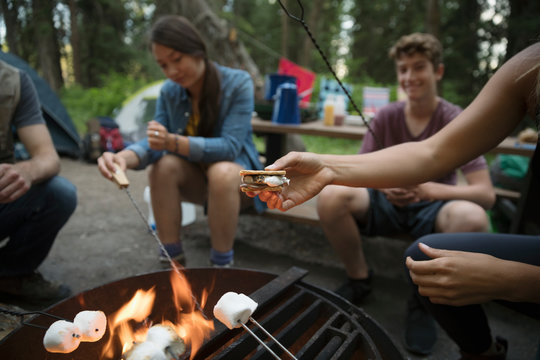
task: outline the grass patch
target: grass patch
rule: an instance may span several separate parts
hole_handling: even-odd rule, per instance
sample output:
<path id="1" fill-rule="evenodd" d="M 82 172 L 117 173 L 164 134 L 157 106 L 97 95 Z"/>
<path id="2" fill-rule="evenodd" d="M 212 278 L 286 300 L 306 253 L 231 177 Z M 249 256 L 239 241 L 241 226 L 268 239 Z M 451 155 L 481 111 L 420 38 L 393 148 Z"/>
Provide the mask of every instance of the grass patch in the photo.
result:
<path id="1" fill-rule="evenodd" d="M 306 147 L 306 151 L 321 154 L 331 154 L 340 155 L 355 154 L 359 151 L 361 144 L 360 140 L 333 138 L 321 136 L 301 135 L 301 139 Z M 254 143 L 256 148 L 259 153 L 265 153 L 265 138 L 262 136 L 253 136 Z"/>

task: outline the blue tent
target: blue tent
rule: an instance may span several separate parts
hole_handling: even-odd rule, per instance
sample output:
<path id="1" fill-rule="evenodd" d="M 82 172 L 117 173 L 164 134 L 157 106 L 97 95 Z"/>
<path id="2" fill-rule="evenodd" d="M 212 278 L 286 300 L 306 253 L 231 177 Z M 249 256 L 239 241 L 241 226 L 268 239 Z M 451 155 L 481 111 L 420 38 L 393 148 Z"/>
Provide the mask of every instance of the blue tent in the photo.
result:
<path id="1" fill-rule="evenodd" d="M 56 149 L 59 154 L 75 158 L 79 158 L 81 154 L 81 140 L 72 120 L 67 111 L 56 94 L 45 80 L 37 74 L 35 70 L 30 67 L 28 63 L 13 54 L 0 51 L 0 60 L 5 62 L 26 72 L 32 80 L 36 88 L 45 120 L 49 130 Z"/>

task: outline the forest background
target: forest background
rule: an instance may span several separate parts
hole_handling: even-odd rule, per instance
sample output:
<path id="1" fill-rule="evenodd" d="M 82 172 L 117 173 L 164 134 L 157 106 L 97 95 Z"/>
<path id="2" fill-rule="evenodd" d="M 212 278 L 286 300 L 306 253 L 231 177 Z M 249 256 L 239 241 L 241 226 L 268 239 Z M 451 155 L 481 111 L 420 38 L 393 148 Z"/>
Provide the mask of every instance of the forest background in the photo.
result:
<path id="1" fill-rule="evenodd" d="M 149 51 L 146 35 L 154 20 L 162 14 L 182 14 L 193 22 L 208 43 L 211 58 L 221 64 L 245 69 L 253 76 L 260 98 L 265 74 L 276 73 L 280 57 L 284 57 L 318 74 L 314 94 L 318 94 L 318 81 L 322 78 L 332 78 L 332 74 L 302 25 L 286 16 L 278 0 L 0 0 L 0 43 L 2 51 L 15 53 L 35 68 L 59 95 L 81 134 L 85 131 L 85 122 L 95 116 L 111 116 L 132 93 L 144 85 L 163 78 Z M 441 85 L 441 96 L 464 107 L 471 101 L 494 71 L 507 59 L 528 45 L 540 40 L 540 0 L 280 0 L 290 13 L 299 17 L 303 14 L 304 22 L 327 57 L 334 71 L 346 83 L 353 85 L 353 99 L 361 109 L 362 86 L 383 86 L 392 88 L 391 99 L 396 98 L 396 83 L 394 65 L 388 57 L 388 49 L 400 36 L 413 32 L 431 32 L 440 39 L 444 48 L 445 76 Z"/>

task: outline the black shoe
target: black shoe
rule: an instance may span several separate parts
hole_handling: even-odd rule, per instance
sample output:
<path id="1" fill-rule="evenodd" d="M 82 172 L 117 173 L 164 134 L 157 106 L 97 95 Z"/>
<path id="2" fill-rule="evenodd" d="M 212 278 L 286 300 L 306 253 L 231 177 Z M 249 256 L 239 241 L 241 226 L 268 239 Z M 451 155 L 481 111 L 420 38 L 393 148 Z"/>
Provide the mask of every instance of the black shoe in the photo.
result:
<path id="1" fill-rule="evenodd" d="M 65 285 L 52 282 L 47 280 L 37 271 L 29 275 L 9 277 L 0 277 L 0 300 L 6 303 L 24 306 L 39 307 L 46 307 L 51 305 L 70 296 L 71 292 L 70 288 Z"/>
<path id="2" fill-rule="evenodd" d="M 348 279 L 347 282 L 335 291 L 336 293 L 350 302 L 358 306 L 362 304 L 366 297 L 372 290 L 371 283 L 373 275 L 373 271 L 370 269 L 368 273 L 368 278 L 359 280 L 355 279 Z"/>
<path id="3" fill-rule="evenodd" d="M 437 340 L 437 331 L 435 322 L 431 314 L 427 311 L 419 300 L 415 293 L 408 298 L 404 338 L 405 348 L 412 353 L 422 355 L 430 355 Z"/>
<path id="4" fill-rule="evenodd" d="M 460 360 L 505 360 L 508 348 L 508 341 L 501 337 L 497 336 L 495 339 L 495 350 L 492 354 L 481 355 L 469 354 L 461 351 L 461 356 Z"/>

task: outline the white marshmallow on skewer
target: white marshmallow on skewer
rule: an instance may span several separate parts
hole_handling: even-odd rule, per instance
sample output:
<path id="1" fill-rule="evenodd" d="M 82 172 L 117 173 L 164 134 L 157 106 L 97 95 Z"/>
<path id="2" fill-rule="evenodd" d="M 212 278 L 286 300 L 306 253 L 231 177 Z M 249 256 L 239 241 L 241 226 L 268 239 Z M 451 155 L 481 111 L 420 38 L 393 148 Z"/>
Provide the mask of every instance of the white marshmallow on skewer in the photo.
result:
<path id="1" fill-rule="evenodd" d="M 81 332 L 82 336 L 81 341 L 86 342 L 95 342 L 101 339 L 106 331 L 107 323 L 106 317 L 103 311 L 82 311 L 77 314 L 74 319 L 74 324 L 77 325 Z"/>
<path id="2" fill-rule="evenodd" d="M 46 332 L 43 341 L 44 346 L 47 351 L 53 353 L 69 353 L 77 349 L 81 341 L 81 333 L 79 328 L 74 323 L 63 320 L 58 320 L 51 325 Z"/>
<path id="3" fill-rule="evenodd" d="M 248 321 L 250 317 L 257 308 L 258 304 L 246 295 L 233 292 L 226 292 L 219 300 L 216 304 L 213 311 L 215 317 L 230 329 L 236 328 L 240 327 Z"/>
<path id="4" fill-rule="evenodd" d="M 168 360 L 168 357 L 166 355 L 158 345 L 152 342 L 145 341 L 141 343 L 136 343 L 124 356 L 126 360 Z"/>
<path id="5" fill-rule="evenodd" d="M 148 330 L 147 335 L 146 342 L 152 342 L 158 346 L 167 356 L 167 357 L 171 356 L 176 359 L 185 352 L 185 346 L 184 341 L 180 338 L 176 332 L 171 326 L 158 324 L 153 326 Z"/>

